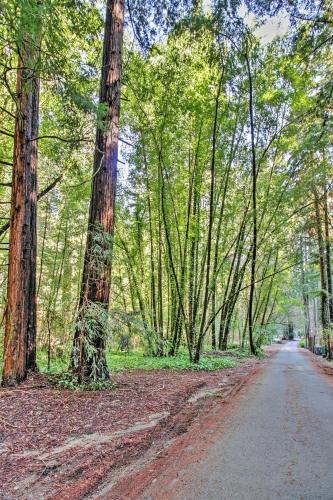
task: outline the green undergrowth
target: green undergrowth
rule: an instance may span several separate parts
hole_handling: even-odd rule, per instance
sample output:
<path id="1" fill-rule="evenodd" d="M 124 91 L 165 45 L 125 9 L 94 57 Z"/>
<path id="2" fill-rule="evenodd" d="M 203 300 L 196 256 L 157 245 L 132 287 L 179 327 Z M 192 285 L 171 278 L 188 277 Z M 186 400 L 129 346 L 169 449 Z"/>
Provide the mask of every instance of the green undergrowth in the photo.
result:
<path id="1" fill-rule="evenodd" d="M 97 381 L 91 381 L 90 383 L 80 384 L 77 379 L 72 373 L 68 372 L 64 372 L 54 376 L 53 382 L 55 386 L 59 388 L 72 390 L 83 391 L 91 391 L 108 390 L 115 389 L 116 385 L 111 380 Z"/>
<path id="2" fill-rule="evenodd" d="M 194 363 L 189 360 L 186 349 L 182 348 L 178 355 L 173 357 L 159 357 L 147 356 L 141 351 L 128 352 L 110 351 L 107 352 L 107 362 L 112 378 L 112 373 L 120 372 L 130 370 L 147 370 L 145 371 L 158 370 L 191 371 L 206 371 L 211 372 L 235 367 L 242 359 L 251 357 L 248 348 L 233 347 L 229 350 L 225 352 L 214 351 L 210 353 L 207 345 L 207 351 L 202 356 L 199 363 Z M 37 351 L 37 362 L 40 372 L 49 375 L 51 385 L 65 389 L 76 390 L 102 390 L 115 388 L 112 381 L 94 382 L 90 384 L 79 384 L 75 378 L 69 371 L 69 355 L 61 357 L 51 357 L 50 367 L 48 370 L 48 359 L 47 352 L 43 351 Z"/>
<path id="3" fill-rule="evenodd" d="M 162 369 L 180 371 L 184 370 L 201 371 L 211 371 L 229 368 L 233 368 L 241 360 L 251 357 L 248 347 L 242 348 L 235 345 L 223 353 L 218 351 L 209 352 L 209 346 L 207 346 L 207 352 L 201 358 L 199 363 L 190 362 L 186 349 L 182 348 L 178 355 L 174 357 L 159 357 L 147 356 L 140 350 L 128 352 L 107 351 L 107 360 L 110 372 L 119 372 L 127 370 L 157 370 Z M 70 377 L 66 375 L 69 367 L 69 355 L 61 357 L 51 357 L 50 369 L 48 369 L 47 351 L 38 351 L 37 356 L 37 361 L 40 372 L 59 375 L 63 382 L 64 387 L 71 385 Z M 259 357 L 264 356 L 263 352 L 259 352 Z"/>
<path id="4" fill-rule="evenodd" d="M 252 356 L 248 347 L 231 346 L 225 353 L 226 356 L 230 355 L 230 356 L 242 359 L 251 357 Z"/>
<path id="5" fill-rule="evenodd" d="M 180 371 L 181 370 L 208 371 L 234 367 L 237 364 L 235 360 L 227 357 L 213 356 L 203 356 L 198 364 L 190 361 L 185 353 L 181 353 L 174 357 L 155 357 L 145 356 L 139 353 L 111 353 L 108 357 L 108 364 L 111 371 L 134 370 L 146 370 L 167 369 Z"/>
<path id="6" fill-rule="evenodd" d="M 131 352 L 127 353 L 111 351 L 107 353 L 107 360 L 109 368 L 111 372 L 117 372 L 127 370 L 153 370 L 162 369 L 177 370 L 212 371 L 227 368 L 231 368 L 235 366 L 237 357 L 246 357 L 244 353 L 240 353 L 240 355 L 230 357 L 226 356 L 216 356 L 212 355 L 206 356 L 202 356 L 199 363 L 191 363 L 186 352 L 180 352 L 176 357 L 158 357 L 146 356 L 141 352 Z M 69 357 L 51 359 L 50 371 L 48 370 L 47 363 L 47 354 L 44 352 L 38 352 L 38 365 L 41 372 L 58 373 L 67 372 L 69 363 Z"/>

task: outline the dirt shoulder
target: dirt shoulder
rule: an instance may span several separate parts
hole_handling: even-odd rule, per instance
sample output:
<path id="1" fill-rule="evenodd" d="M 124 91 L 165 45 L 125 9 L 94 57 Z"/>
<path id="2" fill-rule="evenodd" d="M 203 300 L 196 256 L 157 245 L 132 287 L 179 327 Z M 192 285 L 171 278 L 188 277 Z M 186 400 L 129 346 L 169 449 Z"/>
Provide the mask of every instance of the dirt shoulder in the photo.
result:
<path id="1" fill-rule="evenodd" d="M 321 356 L 313 354 L 312 352 L 304 348 L 299 348 L 301 353 L 305 356 L 311 360 L 317 372 L 318 372 L 323 375 L 330 384 L 333 385 L 333 361 L 329 361 Z"/>
<path id="2" fill-rule="evenodd" d="M 138 498 L 140 493 L 159 473 L 166 459 L 176 453 L 183 452 L 190 444 L 194 434 L 208 443 L 214 432 L 214 426 L 221 425 L 219 416 L 227 411 L 234 396 L 254 375 L 262 364 L 258 359 L 241 360 L 235 368 L 212 372 L 177 372 L 165 370 L 145 371 L 131 371 L 114 375 L 117 389 L 97 392 L 76 392 L 56 389 L 45 385 L 41 376 L 13 390 L 0 389 L 0 473 L 1 489 L 0 498 L 9 499 L 42 498 L 48 499 L 111 498 Z M 192 452 L 185 455 L 190 458 Z"/>

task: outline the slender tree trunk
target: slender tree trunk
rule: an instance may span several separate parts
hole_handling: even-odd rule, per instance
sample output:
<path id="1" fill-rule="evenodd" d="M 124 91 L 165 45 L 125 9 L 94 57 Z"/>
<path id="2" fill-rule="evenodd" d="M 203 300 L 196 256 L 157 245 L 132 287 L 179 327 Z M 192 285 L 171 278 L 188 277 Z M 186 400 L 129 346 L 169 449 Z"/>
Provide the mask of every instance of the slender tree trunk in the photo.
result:
<path id="1" fill-rule="evenodd" d="M 310 325 L 309 302 L 309 298 L 308 293 L 306 288 L 305 271 L 304 265 L 305 259 L 305 251 L 304 247 L 303 238 L 301 238 L 300 243 L 302 257 L 301 266 L 301 273 L 302 295 L 303 300 L 304 318 L 304 323 L 305 336 L 306 348 L 308 348 L 309 344 Z"/>
<path id="2" fill-rule="evenodd" d="M 230 173 L 233 159 L 238 146 L 235 147 L 235 143 L 238 123 L 238 116 L 240 97 L 239 98 L 237 112 L 237 117 L 233 131 L 231 143 L 230 154 L 225 174 L 223 177 L 223 189 L 221 207 L 219 212 L 216 236 L 213 266 L 213 286 L 211 303 L 212 315 L 215 319 L 216 314 L 217 280 L 219 259 L 220 241 L 221 232 L 225 206 L 229 184 Z M 211 326 L 212 348 L 214 351 L 216 348 L 216 320 L 214 319 Z"/>
<path id="3" fill-rule="evenodd" d="M 332 285 L 332 280 L 331 257 L 330 237 L 329 228 L 329 219 L 328 210 L 327 189 L 325 192 L 324 218 L 325 230 L 325 237 L 326 257 L 327 279 L 328 300 L 329 304 L 330 322 L 333 322 L 333 308 Z"/>
<path id="4" fill-rule="evenodd" d="M 328 204 L 327 193 L 327 189 L 326 187 L 324 198 L 324 215 L 325 237 L 325 250 L 326 264 L 327 286 L 327 291 L 328 295 L 327 299 L 328 303 L 328 322 L 329 326 L 327 334 L 327 343 L 328 351 L 327 355 L 330 360 L 332 358 L 330 336 L 330 326 L 333 322 L 333 308 L 332 285 L 331 255 L 330 243 L 329 224 Z"/>
<path id="5" fill-rule="evenodd" d="M 225 330 L 228 330 L 227 321 L 229 306 L 234 301 L 234 293 L 237 287 L 240 263 L 241 262 L 242 250 L 245 236 L 245 232 L 247 208 L 246 208 L 235 245 L 235 249 L 229 271 L 227 280 L 224 286 L 224 292 L 222 305 L 220 315 L 219 340 L 218 344 L 220 350 L 225 350 L 227 346 L 227 335 L 225 335 Z M 244 269 L 243 274 L 244 274 L 246 265 L 248 260 L 248 256 L 246 261 L 243 265 Z M 230 285 L 232 282 L 231 292 L 229 292 Z"/>
<path id="6" fill-rule="evenodd" d="M 192 353 L 195 340 L 195 331 L 197 312 L 198 307 L 197 302 L 197 287 L 198 281 L 197 277 L 198 263 L 198 249 L 200 229 L 200 203 L 199 182 L 197 169 L 198 161 L 198 153 L 201 137 L 201 127 L 200 131 L 193 174 L 194 174 L 193 198 L 192 215 L 191 219 L 193 222 L 190 233 L 189 254 L 188 290 L 188 305 L 189 327 L 189 348 Z"/>
<path id="7" fill-rule="evenodd" d="M 72 361 L 72 369 L 78 376 L 80 380 L 99 379 L 107 379 L 109 375 L 105 356 L 106 338 L 107 333 L 104 329 L 103 324 L 94 324 L 94 336 L 90 334 L 86 324 L 89 319 L 89 311 L 92 305 L 97 305 L 108 311 L 110 293 L 112 237 L 114 232 L 119 130 L 121 73 L 123 32 L 124 22 L 124 0 L 107 0 L 103 52 L 102 69 L 99 102 L 107 107 L 106 114 L 102 128 L 98 128 L 96 134 L 96 143 L 88 227 L 88 233 L 79 305 L 78 322 L 75 334 Z"/>
<path id="8" fill-rule="evenodd" d="M 36 370 L 36 259 L 37 237 L 37 169 L 38 154 L 37 141 L 39 121 L 39 79 L 36 71 L 39 55 L 35 40 L 31 44 L 28 40 L 23 43 L 18 63 L 19 68 L 17 72 L 17 91 L 18 100 L 15 126 L 11 208 L 9 262 L 5 335 L 4 350 L 3 385 L 12 385 L 25 379 L 28 370 Z"/>
<path id="9" fill-rule="evenodd" d="M 275 274 L 277 269 L 278 259 L 278 250 L 275 257 L 273 271 L 273 275 L 270 281 L 268 286 L 268 290 L 265 298 L 263 302 L 263 311 L 261 317 L 260 326 L 264 326 L 266 323 L 267 312 L 270 304 L 271 296 L 273 289 L 273 283 L 275 278 Z"/>
<path id="10" fill-rule="evenodd" d="M 323 329 L 326 330 L 328 326 L 328 317 L 327 288 L 327 282 L 325 262 L 325 249 L 323 237 L 322 228 L 320 209 L 318 195 L 315 191 L 315 211 L 316 227 L 318 247 L 319 257 L 320 278 L 321 288 L 321 295 L 320 293 L 321 301 L 321 324 Z"/>
<path id="11" fill-rule="evenodd" d="M 195 352 L 194 361 L 199 363 L 203 342 L 204 342 L 205 324 L 208 306 L 209 296 L 209 285 L 211 277 L 211 260 L 212 240 L 212 236 L 214 217 L 215 180 L 215 163 L 216 159 L 217 137 L 218 114 L 219 108 L 219 102 L 222 89 L 222 85 L 224 73 L 224 67 L 219 81 L 217 94 L 215 100 L 215 108 L 212 141 L 212 151 L 210 175 L 210 199 L 208 228 L 207 245 L 206 274 L 203 307 L 199 334 Z"/>
<path id="12" fill-rule="evenodd" d="M 249 60 L 246 54 L 246 61 L 248 70 L 249 88 L 249 103 L 250 125 L 251 141 L 252 163 L 252 218 L 253 228 L 252 247 L 251 270 L 251 279 L 249 296 L 248 319 L 249 335 L 250 349 L 252 354 L 256 354 L 256 350 L 253 337 L 254 335 L 254 320 L 253 309 L 255 293 L 256 260 L 257 256 L 257 178 L 256 155 L 255 147 L 254 126 L 253 92 L 252 74 Z"/>
<path id="13" fill-rule="evenodd" d="M 195 174 L 196 164 L 196 159 L 195 161 L 192 174 L 190 169 L 191 162 L 189 157 L 189 175 L 188 198 L 187 206 L 186 225 L 184 244 L 183 256 L 181 266 L 181 270 L 180 287 L 181 297 L 180 299 L 183 304 L 184 299 L 185 289 L 185 283 L 187 267 L 187 259 L 189 239 L 189 234 L 191 218 L 192 204 L 193 190 Z M 170 353 L 170 355 L 175 355 L 179 348 L 181 340 L 182 324 L 181 304 L 179 301 L 174 336 L 172 346 Z M 191 345 L 190 340 L 190 336 L 189 339 L 189 350 Z"/>
<path id="14" fill-rule="evenodd" d="M 186 315 L 183 300 L 182 290 L 181 289 L 177 274 L 171 239 L 171 234 L 169 229 L 169 225 L 167 216 L 167 212 L 165 204 L 165 182 L 163 172 L 162 157 L 160 152 L 159 164 L 161 184 L 161 213 L 163 220 L 165 237 L 166 241 L 166 246 L 168 261 L 170 268 L 171 273 L 175 286 L 175 292 L 176 301 L 173 296 L 174 302 L 178 301 L 182 318 L 184 322 L 187 344 L 190 359 L 192 360 L 192 353 L 190 349 L 190 344 L 188 327 Z"/>
<path id="15" fill-rule="evenodd" d="M 40 263 L 39 273 L 37 291 L 37 297 L 39 294 L 44 264 L 44 255 L 46 239 L 46 235 L 48 227 L 49 217 L 50 205 L 47 199 L 45 214 L 44 227 L 42 239 L 42 241 Z"/>
<path id="16" fill-rule="evenodd" d="M 161 219 L 161 215 L 159 212 L 158 229 L 158 277 L 158 292 L 157 290 L 158 296 L 158 322 L 159 336 L 162 342 L 164 338 L 164 324 L 163 303 L 163 296 L 164 298 L 163 289 L 163 275 L 162 256 L 163 258 L 162 251 L 162 232 Z"/>
<path id="17" fill-rule="evenodd" d="M 50 283 L 50 292 L 48 298 L 48 303 L 46 311 L 45 320 L 42 327 L 42 333 L 44 330 L 45 322 L 48 330 L 48 338 L 42 339 L 42 346 L 46 345 L 49 346 L 50 344 L 50 334 L 51 324 L 52 308 L 53 300 L 55 293 L 56 282 L 57 266 L 60 238 L 62 226 L 62 220 L 60 219 L 59 223 L 59 227 L 57 233 L 56 244 L 53 262 Z M 43 343 L 45 339 L 45 344 Z"/>
<path id="18" fill-rule="evenodd" d="M 321 286 L 320 301 L 321 306 L 320 308 L 321 320 L 321 324 L 323 331 L 323 335 L 326 345 L 327 353 L 330 353 L 330 345 L 329 334 L 328 330 L 330 321 L 330 314 L 328 300 L 328 281 L 326 264 L 325 245 L 322 229 L 322 224 L 318 194 L 315 190 L 314 194 L 315 196 L 315 214 L 317 234 L 318 247 L 319 257 L 320 279 Z"/>
<path id="19" fill-rule="evenodd" d="M 147 197 L 149 225 L 150 254 L 150 271 L 151 305 L 152 325 L 155 331 L 158 332 L 157 317 L 156 288 L 155 275 L 155 262 L 154 241 L 154 237 L 152 221 L 152 215 L 151 198 L 149 178 L 148 168 L 146 154 L 144 149 L 143 153 L 145 173 L 146 177 Z M 161 344 L 159 348 L 160 354 L 163 355 L 163 338 L 161 338 Z"/>

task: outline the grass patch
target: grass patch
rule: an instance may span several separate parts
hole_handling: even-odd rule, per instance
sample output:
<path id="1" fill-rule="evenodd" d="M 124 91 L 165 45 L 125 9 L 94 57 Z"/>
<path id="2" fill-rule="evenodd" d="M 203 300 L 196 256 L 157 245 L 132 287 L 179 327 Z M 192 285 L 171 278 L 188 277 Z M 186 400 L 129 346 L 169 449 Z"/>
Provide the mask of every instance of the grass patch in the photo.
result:
<path id="1" fill-rule="evenodd" d="M 62 373 L 68 371 L 69 365 L 69 356 L 59 357 L 51 357 L 50 370 L 48 370 L 47 363 L 47 351 L 37 351 L 37 364 L 41 372 L 45 372 L 57 374 Z"/>

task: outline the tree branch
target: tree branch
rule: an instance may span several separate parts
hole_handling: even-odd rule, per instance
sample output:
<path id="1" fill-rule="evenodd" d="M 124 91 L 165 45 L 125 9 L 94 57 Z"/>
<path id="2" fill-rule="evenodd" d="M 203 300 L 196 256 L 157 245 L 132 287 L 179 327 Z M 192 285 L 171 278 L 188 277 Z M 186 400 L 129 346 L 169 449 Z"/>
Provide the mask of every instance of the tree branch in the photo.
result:
<path id="1" fill-rule="evenodd" d="M 44 136 L 39 136 L 30 140 L 30 142 L 39 140 L 44 139 L 52 139 L 59 140 L 63 142 L 69 143 L 84 142 L 93 142 L 89 139 L 85 138 L 67 139 L 56 135 L 42 135 Z"/>
<path id="2" fill-rule="evenodd" d="M 45 188 L 37 195 L 37 200 L 39 200 L 43 197 L 49 192 L 62 180 L 63 176 L 63 173 L 56 178 Z M 0 237 L 4 234 L 6 233 L 10 226 L 10 222 L 8 221 L 7 223 L 3 224 L 0 228 Z"/>
<path id="3" fill-rule="evenodd" d="M 2 129 L 0 129 L 0 133 L 7 136 L 14 138 L 14 134 L 12 132 Z"/>

